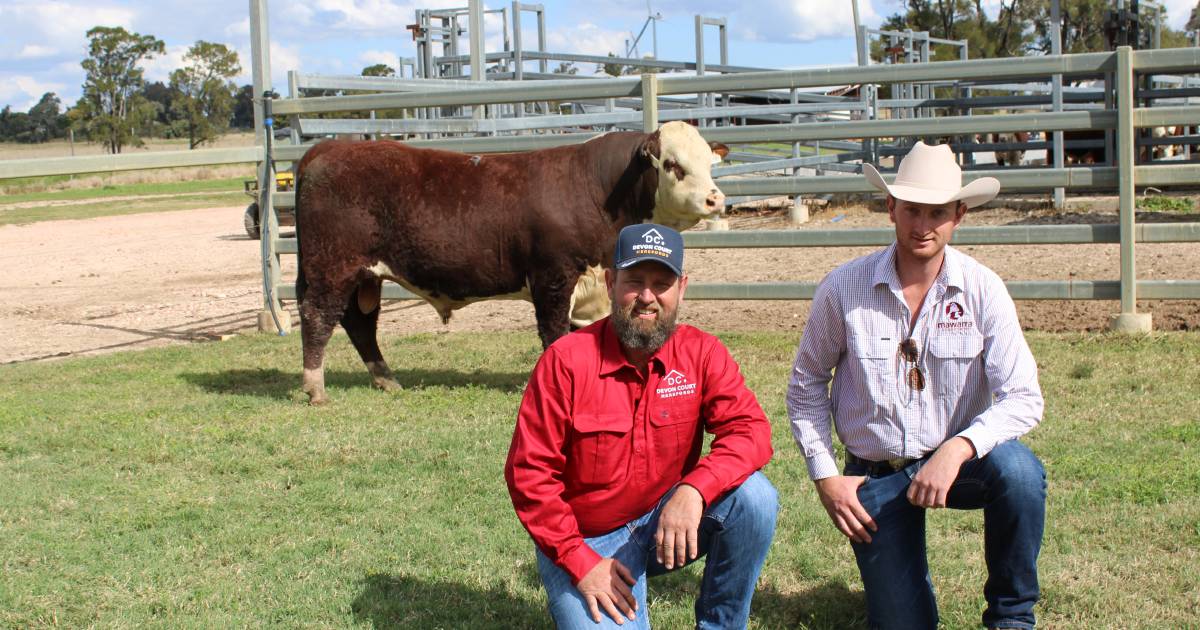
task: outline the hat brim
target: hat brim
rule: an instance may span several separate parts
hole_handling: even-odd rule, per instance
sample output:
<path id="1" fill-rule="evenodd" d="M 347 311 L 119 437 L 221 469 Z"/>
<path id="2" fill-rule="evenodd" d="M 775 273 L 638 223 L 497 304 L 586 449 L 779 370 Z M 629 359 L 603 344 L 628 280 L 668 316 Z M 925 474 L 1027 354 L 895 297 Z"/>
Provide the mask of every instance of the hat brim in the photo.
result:
<path id="1" fill-rule="evenodd" d="M 673 264 L 663 257 L 651 255 L 638 256 L 621 261 L 613 266 L 619 270 L 626 269 L 641 262 L 648 261 L 659 263 L 669 269 L 678 276 L 683 276 L 682 270 L 678 268 Z"/>
<path id="2" fill-rule="evenodd" d="M 878 189 L 898 199 L 911 202 L 938 205 L 955 201 L 962 201 L 969 209 L 988 202 L 996 197 L 1000 188 L 999 181 L 993 177 L 983 177 L 975 179 L 958 190 L 938 190 L 888 184 L 873 165 L 863 163 L 863 173 L 868 182 Z"/>

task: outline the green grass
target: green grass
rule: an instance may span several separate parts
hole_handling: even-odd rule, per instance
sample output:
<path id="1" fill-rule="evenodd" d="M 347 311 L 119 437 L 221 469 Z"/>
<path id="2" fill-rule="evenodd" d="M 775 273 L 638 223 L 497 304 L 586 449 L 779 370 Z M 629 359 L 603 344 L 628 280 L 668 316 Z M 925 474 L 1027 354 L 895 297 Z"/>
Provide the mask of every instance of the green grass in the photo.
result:
<path id="1" fill-rule="evenodd" d="M 369 388 L 367 375 L 342 334 L 331 345 L 327 377 L 332 404 L 317 410 L 302 403 L 298 337 L 247 336 L 221 342 L 0 368 L 0 627 L 242 627 L 547 628 L 530 542 L 512 512 L 501 471 L 525 378 L 540 350 L 533 334 L 457 333 L 386 338 L 385 350 L 405 390 L 392 396 Z M 1026 439 L 1049 469 L 1049 520 L 1041 562 L 1043 600 L 1037 612 L 1044 627 L 1148 628 L 1194 627 L 1200 615 L 1200 417 L 1200 333 L 1172 333 L 1140 338 L 1039 334 L 1031 336 L 1047 401 L 1046 420 Z M 820 508 L 785 420 L 783 394 L 796 337 L 767 333 L 724 336 L 774 424 L 775 458 L 766 470 L 782 498 L 779 529 L 755 599 L 754 628 L 854 628 L 863 626 L 863 601 L 851 550 Z M 945 627 L 975 627 L 982 609 L 982 514 L 939 510 L 929 516 L 931 564 Z M 687 628 L 700 569 L 695 566 L 651 582 L 651 610 L 657 628 Z"/>
<path id="2" fill-rule="evenodd" d="M 252 200 L 243 193 L 242 177 L 223 179 L 117 185 L 108 185 L 96 188 L 74 189 L 5 195 L 0 210 L 0 225 L 25 224 L 41 221 L 69 219 L 83 219 L 105 216 L 192 209 L 206 207 L 249 204 Z M 58 201 L 72 201 L 70 205 L 51 205 Z M 28 204 L 30 207 L 14 207 L 8 204 Z"/>
<path id="3" fill-rule="evenodd" d="M 1195 203 L 1191 198 L 1181 197 L 1172 197 L 1157 195 L 1139 198 L 1136 204 L 1137 210 L 1153 212 L 1180 213 L 1192 213 L 1195 209 Z"/>
<path id="4" fill-rule="evenodd" d="M 221 178 L 223 179 L 126 184 L 108 184 L 100 187 L 5 194 L 3 198 L 4 204 L 38 201 L 78 200 L 120 196 L 134 196 L 176 194 L 183 194 L 239 192 L 243 191 L 243 178 Z"/>

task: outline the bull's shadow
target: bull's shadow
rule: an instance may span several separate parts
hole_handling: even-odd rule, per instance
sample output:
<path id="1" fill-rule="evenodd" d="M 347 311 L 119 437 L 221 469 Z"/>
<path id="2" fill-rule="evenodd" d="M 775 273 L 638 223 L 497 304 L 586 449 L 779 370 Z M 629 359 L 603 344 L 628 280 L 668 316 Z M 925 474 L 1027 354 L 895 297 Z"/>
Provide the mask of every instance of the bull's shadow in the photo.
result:
<path id="1" fill-rule="evenodd" d="M 520 599 L 501 588 L 480 589 L 448 581 L 431 581 L 415 577 L 384 574 L 368 574 L 363 583 L 363 589 L 350 605 L 356 621 L 368 622 L 376 629 L 442 628 L 551 628 L 545 609 L 535 603 Z"/>
<path id="2" fill-rule="evenodd" d="M 209 392 L 218 394 L 247 395 L 276 399 L 292 399 L 300 390 L 300 373 L 273 369 L 233 369 L 210 372 L 185 372 L 180 375 L 182 379 Z M 429 387 L 482 387 L 508 392 L 520 392 L 528 380 L 528 372 L 502 372 L 411 369 L 393 371 L 394 379 L 406 390 L 417 390 Z M 371 379 L 366 369 L 358 370 L 331 370 L 326 372 L 326 383 L 334 388 L 345 390 L 371 388 Z"/>

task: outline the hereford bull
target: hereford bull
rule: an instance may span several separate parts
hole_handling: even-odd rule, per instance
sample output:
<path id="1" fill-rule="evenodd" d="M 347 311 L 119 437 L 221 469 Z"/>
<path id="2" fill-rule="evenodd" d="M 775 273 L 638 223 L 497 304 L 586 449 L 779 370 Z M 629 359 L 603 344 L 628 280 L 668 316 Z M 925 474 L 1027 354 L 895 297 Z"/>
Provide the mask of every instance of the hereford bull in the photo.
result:
<path id="1" fill-rule="evenodd" d="M 303 388 L 312 404 L 326 403 L 323 368 L 324 350 L 336 324 L 340 322 L 370 373 L 375 386 L 389 391 L 398 387 L 378 347 L 376 335 L 382 280 L 392 280 L 430 303 L 447 323 L 454 310 L 488 297 L 532 300 L 539 334 L 544 348 L 569 330 L 572 308 L 589 303 L 594 310 L 573 322 L 580 326 L 600 317 L 608 301 L 598 268 L 610 260 L 618 231 L 626 225 L 651 220 L 683 230 L 724 210 L 724 197 L 711 178 L 711 164 L 729 151 L 724 145 L 706 143 L 694 127 L 674 121 L 651 133 L 611 132 L 582 144 L 529 152 L 480 156 L 411 147 L 392 141 L 358 142 L 326 141 L 310 149 L 298 164 L 296 201 L 299 274 L 297 285 L 303 352 Z"/>

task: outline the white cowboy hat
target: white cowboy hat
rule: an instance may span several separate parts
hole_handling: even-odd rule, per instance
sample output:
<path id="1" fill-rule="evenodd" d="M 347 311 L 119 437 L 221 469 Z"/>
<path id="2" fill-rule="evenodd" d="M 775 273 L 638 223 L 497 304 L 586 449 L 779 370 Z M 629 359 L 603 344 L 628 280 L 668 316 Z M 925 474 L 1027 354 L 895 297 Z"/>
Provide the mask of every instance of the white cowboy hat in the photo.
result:
<path id="1" fill-rule="evenodd" d="M 979 206 L 991 200 L 998 194 L 1000 186 L 999 181 L 992 177 L 984 177 L 973 180 L 964 187 L 961 183 L 961 170 L 948 144 L 929 146 L 919 140 L 902 160 L 892 184 L 888 185 L 875 167 L 870 164 L 863 164 L 863 174 L 872 185 L 898 199 L 912 202 L 939 205 L 953 201 L 962 200 L 968 208 Z"/>

